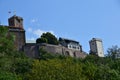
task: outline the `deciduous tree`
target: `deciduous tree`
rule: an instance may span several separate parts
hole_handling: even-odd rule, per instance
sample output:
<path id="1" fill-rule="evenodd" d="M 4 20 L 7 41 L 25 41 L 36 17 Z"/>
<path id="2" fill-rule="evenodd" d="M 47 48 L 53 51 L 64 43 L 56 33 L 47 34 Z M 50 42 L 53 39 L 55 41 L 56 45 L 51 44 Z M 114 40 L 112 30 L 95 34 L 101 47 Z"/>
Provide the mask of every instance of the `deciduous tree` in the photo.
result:
<path id="1" fill-rule="evenodd" d="M 55 45 L 59 45 L 57 44 L 59 43 L 57 39 L 54 35 L 49 32 L 45 33 L 43 33 L 40 38 L 39 37 L 36 41 L 36 43 L 46 43 Z"/>

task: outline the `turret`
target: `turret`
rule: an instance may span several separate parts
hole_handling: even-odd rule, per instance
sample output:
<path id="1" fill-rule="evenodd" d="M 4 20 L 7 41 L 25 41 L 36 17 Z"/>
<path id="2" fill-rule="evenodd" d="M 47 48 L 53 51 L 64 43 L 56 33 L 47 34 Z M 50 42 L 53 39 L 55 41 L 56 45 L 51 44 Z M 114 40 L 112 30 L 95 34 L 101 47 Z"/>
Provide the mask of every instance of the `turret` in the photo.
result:
<path id="1" fill-rule="evenodd" d="M 90 54 L 92 54 L 96 55 L 100 57 L 104 57 L 104 53 L 103 49 L 102 40 L 97 38 L 91 38 L 93 39 L 89 41 L 90 47 Z"/>

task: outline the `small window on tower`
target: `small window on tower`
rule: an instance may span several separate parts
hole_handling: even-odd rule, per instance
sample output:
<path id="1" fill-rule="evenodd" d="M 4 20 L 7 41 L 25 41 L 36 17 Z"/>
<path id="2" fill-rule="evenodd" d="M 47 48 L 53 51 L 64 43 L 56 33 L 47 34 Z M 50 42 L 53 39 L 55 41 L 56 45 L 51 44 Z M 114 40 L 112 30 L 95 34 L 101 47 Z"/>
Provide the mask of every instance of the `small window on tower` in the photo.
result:
<path id="1" fill-rule="evenodd" d="M 94 43 L 91 44 L 94 45 Z"/>
<path id="2" fill-rule="evenodd" d="M 17 21 L 20 23 L 20 20 Z"/>

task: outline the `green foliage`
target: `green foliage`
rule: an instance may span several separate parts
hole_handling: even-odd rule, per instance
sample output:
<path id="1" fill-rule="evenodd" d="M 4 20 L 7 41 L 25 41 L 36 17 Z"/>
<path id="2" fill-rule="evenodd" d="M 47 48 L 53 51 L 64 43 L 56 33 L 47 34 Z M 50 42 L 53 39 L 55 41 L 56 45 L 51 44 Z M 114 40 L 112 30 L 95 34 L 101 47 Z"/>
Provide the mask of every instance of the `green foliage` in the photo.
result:
<path id="1" fill-rule="evenodd" d="M 101 65 L 103 66 L 99 66 L 97 69 L 96 74 L 95 72 L 96 76 L 95 74 L 95 80 L 119 80 L 120 78 L 119 73 L 118 75 L 118 71 L 115 70 L 110 68 L 110 67 L 106 65 Z"/>
<path id="2" fill-rule="evenodd" d="M 37 80 L 86 80 L 85 76 L 84 78 L 83 76 L 81 72 L 82 72 L 82 65 L 77 63 L 74 63 L 72 60 L 72 58 L 67 58 L 63 60 L 57 59 L 51 59 L 46 61 L 42 60 L 41 61 L 35 60 L 33 64 L 33 68 L 30 74 L 27 75 L 29 79 L 30 80 L 34 80 L 32 79 Z"/>
<path id="3" fill-rule="evenodd" d="M 0 31 L 1 35 L 0 33 L 0 38 L 2 38 L 7 36 L 8 28 L 4 26 L 0 26 Z"/>
<path id="4" fill-rule="evenodd" d="M 96 66 L 95 71 L 94 69 L 95 73 L 94 78 L 91 80 L 119 80 L 120 78 L 120 70 L 119 66 L 120 68 L 119 61 L 120 59 L 114 59 L 114 60 L 108 57 L 101 58 L 93 55 L 91 55 L 87 56 L 85 59 L 84 58 L 82 62 L 86 63 L 87 62 L 91 63 L 95 66 L 94 67 Z M 89 68 L 88 66 L 87 68 Z"/>
<path id="5" fill-rule="evenodd" d="M 0 27 L 0 80 L 120 80 L 120 59 L 115 59 L 115 54 L 120 52 L 120 48 L 116 47 L 109 48 L 107 57 L 102 58 L 92 55 L 87 56 L 85 59 L 81 59 L 64 56 L 59 55 L 51 53 L 49 53 L 43 49 L 41 47 L 40 52 L 40 58 L 38 59 L 31 59 L 25 56 L 23 52 L 19 52 L 15 50 L 14 51 L 13 44 L 14 39 L 13 35 L 8 34 L 8 29 L 5 27 Z M 54 40 L 55 37 L 51 37 L 50 33 L 45 33 L 40 37 L 42 37 L 40 42 L 44 42 L 53 44 L 54 42 L 55 44 L 57 43 L 50 40 Z"/>
<path id="6" fill-rule="evenodd" d="M 31 80 L 35 79 L 36 80 L 57 80 L 55 79 L 60 80 L 119 80 L 120 78 L 120 59 L 113 60 L 109 58 L 105 57 L 106 58 L 101 58 L 94 56 L 89 56 L 84 59 L 77 59 L 70 57 L 64 57 L 64 59 L 61 59 L 57 57 L 58 58 L 52 58 L 46 57 L 49 59 L 34 60 L 32 70 L 31 72 L 26 75 L 27 79 Z M 46 54 L 48 53 L 46 52 L 45 52 Z"/>
<path id="7" fill-rule="evenodd" d="M 97 68 L 98 67 L 94 64 L 90 62 L 85 62 L 83 68 L 83 72 L 82 72 L 85 76 L 86 77 L 88 78 L 86 79 L 93 80 L 94 80 L 95 75 Z"/>
<path id="8" fill-rule="evenodd" d="M 114 60 L 108 57 L 101 58 L 96 56 L 92 55 L 87 56 L 85 59 L 80 59 L 64 56 L 59 57 L 58 55 L 54 55 L 51 53 L 49 53 L 42 48 L 40 49 L 41 55 L 40 53 L 41 58 L 38 60 L 34 60 L 33 65 L 33 66 L 30 72 L 26 74 L 26 79 L 31 80 L 35 79 L 36 80 L 67 80 L 119 80 L 120 78 L 120 59 L 114 59 Z"/>
<path id="9" fill-rule="evenodd" d="M 36 43 L 46 43 L 51 44 L 58 45 L 58 43 L 59 43 L 57 39 L 54 35 L 49 32 L 45 33 L 44 32 L 41 36 L 41 38 L 38 38 L 36 41 Z"/>
<path id="10" fill-rule="evenodd" d="M 22 78 L 21 78 L 15 74 L 14 73 L 6 72 L 0 70 L 0 80 L 22 80 Z"/>
<path id="11" fill-rule="evenodd" d="M 6 52 L 7 55 L 9 53 L 10 56 L 10 51 L 13 50 L 13 42 L 14 40 L 13 35 L 8 34 L 8 28 L 4 26 L 0 26 L 0 54 L 1 52 L 0 56 L 4 56 Z"/>
<path id="12" fill-rule="evenodd" d="M 115 54 L 120 53 L 120 49 L 116 44 L 114 47 L 113 45 L 110 49 L 109 47 L 107 51 L 108 52 L 107 57 L 109 57 L 113 59 L 115 58 Z"/>
<path id="13" fill-rule="evenodd" d="M 29 72 L 31 70 L 32 66 L 32 60 L 28 58 L 24 55 L 22 54 L 23 55 L 19 55 L 22 53 L 18 52 L 14 52 L 13 54 L 15 55 L 5 55 L 5 56 L 0 58 L 0 70 L 4 72 L 8 72 L 12 74 L 16 74 L 14 75 L 21 77 L 19 78 L 24 79 L 27 80 L 25 78 L 25 74 Z M 20 79 L 16 79 L 14 80 L 19 80 Z M 11 79 L 13 80 L 15 79 Z"/>
<path id="14" fill-rule="evenodd" d="M 39 38 L 36 40 L 36 43 L 48 43 L 47 39 L 43 37 Z"/>
<path id="15" fill-rule="evenodd" d="M 32 67 L 32 63 L 31 65 L 32 61 L 32 60 L 26 58 L 22 59 L 20 58 L 16 58 L 15 65 L 14 63 L 15 67 L 14 65 L 15 71 L 17 74 L 25 74 L 26 72 L 30 72 L 29 71 Z"/>
<path id="16" fill-rule="evenodd" d="M 8 32 L 8 28 L 6 27 L 0 26 L 0 80 L 22 80 L 22 79 L 26 80 L 25 78 L 25 74 L 29 72 L 31 70 L 32 66 L 32 60 L 26 57 L 24 53 L 16 51 L 14 48 L 13 44 L 14 40 L 14 35 L 13 35 Z"/>

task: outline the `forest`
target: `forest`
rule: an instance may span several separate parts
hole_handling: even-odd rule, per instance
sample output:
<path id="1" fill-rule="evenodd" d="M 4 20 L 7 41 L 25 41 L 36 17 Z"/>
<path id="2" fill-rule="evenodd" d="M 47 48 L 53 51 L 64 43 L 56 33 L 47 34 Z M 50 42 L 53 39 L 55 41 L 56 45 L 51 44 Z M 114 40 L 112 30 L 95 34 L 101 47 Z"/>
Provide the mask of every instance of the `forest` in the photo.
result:
<path id="1" fill-rule="evenodd" d="M 37 59 L 33 59 L 26 56 L 25 53 L 21 52 L 19 52 L 15 49 L 13 45 L 14 39 L 14 35 L 9 35 L 8 37 L 8 29 L 4 27 L 0 27 L 0 80 L 120 80 L 120 58 L 116 59 L 115 56 L 116 53 L 120 53 L 120 48 L 117 46 L 113 46 L 110 48 L 108 48 L 107 52 L 108 52 L 105 57 L 98 57 L 94 55 L 89 55 L 85 58 L 84 59 L 78 58 L 74 58 L 69 56 L 57 55 L 50 53 L 41 48 L 40 51 L 40 57 Z M 44 41 L 47 41 L 43 39 L 41 39 Z"/>

